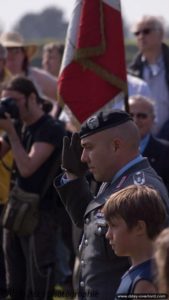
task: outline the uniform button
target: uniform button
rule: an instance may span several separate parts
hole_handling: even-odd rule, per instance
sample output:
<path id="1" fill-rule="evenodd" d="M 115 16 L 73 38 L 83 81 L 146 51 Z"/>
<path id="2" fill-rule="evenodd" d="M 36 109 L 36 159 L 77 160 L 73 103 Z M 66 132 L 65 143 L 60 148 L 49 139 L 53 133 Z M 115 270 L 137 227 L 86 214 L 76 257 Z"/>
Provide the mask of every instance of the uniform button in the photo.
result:
<path id="1" fill-rule="evenodd" d="M 97 229 L 98 234 L 101 234 L 102 233 L 102 229 L 100 225 Z"/>
<path id="2" fill-rule="evenodd" d="M 81 281 L 80 284 L 81 287 L 84 287 L 85 286 L 84 281 Z"/>
<path id="3" fill-rule="evenodd" d="M 88 218 L 86 218 L 85 221 L 86 224 L 89 224 L 90 223 L 90 219 Z"/>
<path id="4" fill-rule="evenodd" d="M 84 243 L 86 247 L 88 244 L 88 239 L 85 239 Z"/>
<path id="5" fill-rule="evenodd" d="M 81 265 L 84 266 L 85 264 L 85 262 L 82 258 L 81 263 Z"/>

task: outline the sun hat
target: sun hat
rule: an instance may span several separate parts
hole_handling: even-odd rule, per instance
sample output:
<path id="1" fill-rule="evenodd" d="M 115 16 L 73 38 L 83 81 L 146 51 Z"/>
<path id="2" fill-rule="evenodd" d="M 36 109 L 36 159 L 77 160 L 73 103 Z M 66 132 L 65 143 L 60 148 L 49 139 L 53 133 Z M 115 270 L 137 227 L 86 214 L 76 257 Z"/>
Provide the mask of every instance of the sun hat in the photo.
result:
<path id="1" fill-rule="evenodd" d="M 34 56 L 37 51 L 38 48 L 37 45 L 33 44 L 26 43 L 21 35 L 17 32 L 5 32 L 0 35 L 0 42 L 4 47 L 8 48 L 12 48 L 23 47 L 25 50 L 29 59 L 30 59 Z"/>

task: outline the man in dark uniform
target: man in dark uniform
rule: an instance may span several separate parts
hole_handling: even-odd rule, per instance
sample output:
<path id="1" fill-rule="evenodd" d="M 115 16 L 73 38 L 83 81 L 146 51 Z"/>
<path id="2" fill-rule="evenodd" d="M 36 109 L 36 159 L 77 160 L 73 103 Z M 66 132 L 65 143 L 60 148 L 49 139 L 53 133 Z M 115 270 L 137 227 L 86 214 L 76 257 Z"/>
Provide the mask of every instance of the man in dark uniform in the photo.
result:
<path id="1" fill-rule="evenodd" d="M 143 184 L 150 185 L 156 188 L 160 193 L 168 211 L 168 206 L 169 200 L 167 191 L 163 183 L 156 173 L 150 166 L 146 158 L 143 158 L 139 153 L 139 135 L 138 130 L 130 115 L 123 111 L 118 110 L 114 110 L 108 113 L 104 112 L 100 112 L 88 119 L 81 127 L 80 135 L 74 134 L 71 141 L 67 138 L 64 141 L 62 162 L 62 166 L 65 170 L 65 174 L 61 178 L 57 177 L 55 181 L 55 186 L 62 200 L 74 223 L 79 227 L 84 228 L 84 232 L 80 247 L 80 260 L 81 264 L 78 297 L 80 299 L 112 300 L 114 296 L 122 275 L 129 266 L 129 262 L 127 258 L 120 258 L 115 255 L 105 237 L 107 229 L 105 220 L 102 212 L 102 208 L 105 203 L 108 196 L 114 192 L 134 183 L 139 185 Z M 93 197 L 90 192 L 88 184 L 84 176 L 85 172 L 86 162 L 89 169 L 97 181 L 103 182 L 96 197 Z M 83 149 L 80 149 L 80 141 Z"/>

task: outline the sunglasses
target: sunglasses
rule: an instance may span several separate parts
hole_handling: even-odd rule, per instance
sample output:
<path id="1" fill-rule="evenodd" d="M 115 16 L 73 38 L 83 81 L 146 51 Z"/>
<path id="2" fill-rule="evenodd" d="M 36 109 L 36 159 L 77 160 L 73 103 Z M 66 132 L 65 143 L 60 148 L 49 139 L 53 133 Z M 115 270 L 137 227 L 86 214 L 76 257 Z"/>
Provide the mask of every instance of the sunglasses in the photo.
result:
<path id="1" fill-rule="evenodd" d="M 140 34 L 147 35 L 151 33 L 153 31 L 157 29 L 151 28 L 146 28 L 135 32 L 134 33 L 135 36 L 139 36 Z"/>
<path id="2" fill-rule="evenodd" d="M 139 112 L 141 113 L 135 113 L 137 114 L 131 113 L 130 114 L 130 115 L 133 119 L 135 117 L 139 119 L 147 119 L 149 115 L 147 113 L 143 113 Z"/>

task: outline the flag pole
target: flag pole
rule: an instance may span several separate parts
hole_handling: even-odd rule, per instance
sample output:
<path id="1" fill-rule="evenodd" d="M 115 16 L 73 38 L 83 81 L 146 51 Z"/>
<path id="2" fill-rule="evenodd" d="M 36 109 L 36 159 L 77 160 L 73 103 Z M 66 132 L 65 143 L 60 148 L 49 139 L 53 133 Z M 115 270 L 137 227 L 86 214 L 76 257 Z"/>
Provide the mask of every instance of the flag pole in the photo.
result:
<path id="1" fill-rule="evenodd" d="M 128 100 L 129 96 L 127 91 L 127 95 L 126 93 L 124 97 L 124 102 L 125 110 L 128 114 L 129 112 L 129 107 Z"/>

